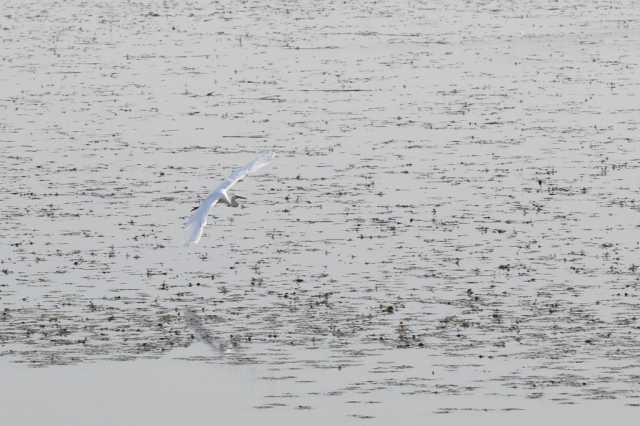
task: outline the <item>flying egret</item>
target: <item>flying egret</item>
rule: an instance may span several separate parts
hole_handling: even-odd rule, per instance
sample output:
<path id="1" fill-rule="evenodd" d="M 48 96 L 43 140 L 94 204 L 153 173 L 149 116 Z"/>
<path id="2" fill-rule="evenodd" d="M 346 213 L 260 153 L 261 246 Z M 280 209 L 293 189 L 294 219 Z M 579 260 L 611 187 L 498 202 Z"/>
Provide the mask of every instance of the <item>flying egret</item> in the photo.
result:
<path id="1" fill-rule="evenodd" d="M 267 152 L 261 154 L 254 160 L 245 166 L 235 171 L 207 196 L 193 212 L 189 218 L 185 221 L 185 228 L 187 240 L 187 244 L 199 242 L 206 224 L 209 211 L 219 202 L 231 207 L 239 207 L 238 199 L 247 199 L 237 195 L 231 195 L 227 192 L 231 187 L 246 176 L 247 174 L 255 172 L 270 163 L 275 156 L 273 152 Z"/>

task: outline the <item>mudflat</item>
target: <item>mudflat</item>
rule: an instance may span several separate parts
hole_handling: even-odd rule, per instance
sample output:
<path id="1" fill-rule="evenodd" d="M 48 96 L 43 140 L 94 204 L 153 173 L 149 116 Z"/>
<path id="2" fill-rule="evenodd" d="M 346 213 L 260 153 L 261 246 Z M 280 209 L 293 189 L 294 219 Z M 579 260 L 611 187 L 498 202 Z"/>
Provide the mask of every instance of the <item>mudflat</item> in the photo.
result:
<path id="1" fill-rule="evenodd" d="M 175 424 L 179 412 L 192 422 L 212 418 L 284 424 L 373 423 L 397 420 L 416 425 L 426 419 L 441 424 L 538 424 L 570 417 L 592 425 L 612 419 L 632 424 L 640 401 L 640 178 L 640 56 L 640 10 L 634 2 L 363 2 L 208 1 L 180 2 L 3 1 L 0 10 L 0 294 L 0 424 L 73 424 L 73 415 L 95 416 L 81 424 L 146 424 Z M 241 208 L 215 206 L 199 245 L 185 245 L 182 222 L 214 186 L 262 150 L 278 154 L 270 166 L 237 184 L 236 192 L 247 198 Z"/>

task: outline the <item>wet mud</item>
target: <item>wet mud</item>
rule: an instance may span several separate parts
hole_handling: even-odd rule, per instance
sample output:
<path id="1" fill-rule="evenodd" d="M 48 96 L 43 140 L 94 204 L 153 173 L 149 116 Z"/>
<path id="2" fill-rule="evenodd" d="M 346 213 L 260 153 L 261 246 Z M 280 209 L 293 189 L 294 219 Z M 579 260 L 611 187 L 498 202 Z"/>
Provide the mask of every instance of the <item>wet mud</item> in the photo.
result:
<path id="1" fill-rule="evenodd" d="M 282 394 L 266 394 L 256 410 L 314 411 L 324 399 L 340 398 L 346 415 L 365 421 L 395 404 L 383 395 L 390 391 L 409 399 L 432 398 L 442 414 L 468 410 L 521 410 L 526 400 L 543 399 L 563 406 L 610 398 L 631 406 L 640 405 L 640 243 L 639 70 L 640 11 L 630 2 L 451 2 L 436 7 L 427 2 L 238 2 L 147 2 L 95 3 L 50 1 L 7 4 L 1 12 L 0 179 L 0 356 L 33 367 L 174 356 L 178 361 L 223 365 L 259 365 L 267 372 L 257 380 L 282 382 Z M 238 184 L 236 192 L 249 198 L 242 208 L 216 207 L 199 245 L 184 247 L 181 225 L 191 209 L 224 177 L 265 149 L 278 153 L 272 166 Z M 493 406 L 456 406 L 449 397 L 491 398 Z M 199 355 L 177 356 L 173 351 L 197 342 L 207 343 Z"/>

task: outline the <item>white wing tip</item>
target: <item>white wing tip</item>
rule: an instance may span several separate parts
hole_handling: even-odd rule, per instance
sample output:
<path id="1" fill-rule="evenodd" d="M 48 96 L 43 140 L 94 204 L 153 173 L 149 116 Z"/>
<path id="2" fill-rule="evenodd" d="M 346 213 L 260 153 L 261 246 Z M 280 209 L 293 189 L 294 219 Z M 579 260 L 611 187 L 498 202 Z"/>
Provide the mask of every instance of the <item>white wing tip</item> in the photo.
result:
<path id="1" fill-rule="evenodd" d="M 185 244 L 187 245 L 194 244 L 198 243 L 203 233 L 203 230 L 206 225 L 206 215 L 208 212 L 208 208 L 204 213 L 202 205 L 197 209 L 195 210 L 185 223 L 184 229 L 185 233 Z"/>
<path id="2" fill-rule="evenodd" d="M 258 156 L 258 159 L 265 161 L 269 161 L 273 160 L 276 156 L 275 152 L 271 151 L 262 151 L 264 152 L 260 152 Z"/>

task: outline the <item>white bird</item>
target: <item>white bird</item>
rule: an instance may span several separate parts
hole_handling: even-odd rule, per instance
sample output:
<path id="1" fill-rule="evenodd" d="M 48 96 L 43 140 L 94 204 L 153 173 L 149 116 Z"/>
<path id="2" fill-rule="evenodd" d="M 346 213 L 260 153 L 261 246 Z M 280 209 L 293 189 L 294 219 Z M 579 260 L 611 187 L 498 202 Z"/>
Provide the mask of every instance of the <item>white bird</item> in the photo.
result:
<path id="1" fill-rule="evenodd" d="M 231 207 L 236 207 L 239 205 L 237 200 L 246 198 L 236 195 L 229 195 L 228 190 L 235 184 L 246 176 L 247 174 L 255 172 L 270 163 L 275 156 L 273 152 L 267 152 L 261 154 L 254 160 L 245 166 L 235 171 L 207 196 L 193 212 L 189 218 L 185 221 L 185 228 L 187 240 L 187 244 L 199 242 L 206 224 L 209 211 L 219 202 Z"/>

